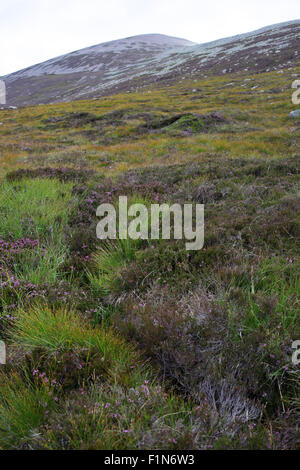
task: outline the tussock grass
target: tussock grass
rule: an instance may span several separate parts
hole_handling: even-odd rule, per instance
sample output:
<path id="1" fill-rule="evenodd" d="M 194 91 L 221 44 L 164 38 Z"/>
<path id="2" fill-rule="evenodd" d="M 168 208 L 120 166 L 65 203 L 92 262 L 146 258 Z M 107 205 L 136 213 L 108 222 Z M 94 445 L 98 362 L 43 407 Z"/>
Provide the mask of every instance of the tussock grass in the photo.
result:
<path id="1" fill-rule="evenodd" d="M 95 350 L 99 355 L 99 360 L 109 360 L 116 368 L 123 365 L 127 366 L 132 363 L 132 347 L 128 346 L 119 338 L 109 330 L 97 327 L 93 328 L 82 319 L 79 315 L 74 312 L 62 309 L 54 311 L 44 306 L 37 305 L 28 311 L 19 311 L 17 322 L 11 333 L 11 338 L 15 344 L 21 346 L 26 352 L 31 352 L 38 348 L 44 350 L 47 355 L 52 355 L 57 352 L 68 351 L 73 351 L 84 348 L 88 351 Z"/>
<path id="2" fill-rule="evenodd" d="M 119 290 L 119 286 L 120 274 L 122 270 L 126 265 L 135 260 L 135 254 L 140 245 L 139 241 L 134 241 L 130 239 L 124 240 L 117 240 L 114 242 L 107 243 L 106 245 L 101 246 L 97 252 L 93 254 L 91 262 L 92 270 L 87 272 L 88 279 L 91 285 L 92 289 L 103 294 L 109 294 Z"/>
<path id="3" fill-rule="evenodd" d="M 37 388 L 26 376 L 25 380 L 17 372 L 7 376 L 1 372 L 0 377 L 1 382 L 0 389 L 0 449 L 30 449 L 29 442 L 38 434 L 40 426 L 43 425 L 48 413 L 54 410 L 57 406 L 54 398 L 53 391 L 49 385 L 44 385 Z"/>
<path id="4" fill-rule="evenodd" d="M 61 413 L 53 415 L 52 427 L 42 436 L 34 441 L 36 446 L 42 448 L 67 450 L 71 449 L 82 450 L 111 450 L 152 449 L 173 449 L 193 446 L 194 432 L 193 428 L 196 424 L 192 417 L 193 409 L 190 402 L 185 402 L 170 392 L 167 397 L 161 387 L 141 380 L 136 382 L 134 387 L 127 389 L 118 384 L 108 385 L 96 383 L 92 386 L 87 394 L 83 396 L 76 395 L 66 403 Z M 68 430 L 67 438 L 63 433 L 61 429 L 67 426 Z"/>

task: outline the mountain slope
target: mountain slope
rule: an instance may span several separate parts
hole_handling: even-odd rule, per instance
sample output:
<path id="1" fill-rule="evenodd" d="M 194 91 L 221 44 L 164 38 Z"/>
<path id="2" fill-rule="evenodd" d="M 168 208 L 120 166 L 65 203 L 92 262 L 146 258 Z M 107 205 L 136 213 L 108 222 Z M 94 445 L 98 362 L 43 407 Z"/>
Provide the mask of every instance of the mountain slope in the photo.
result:
<path id="1" fill-rule="evenodd" d="M 107 68 L 113 70 L 118 67 L 133 65 L 151 58 L 160 53 L 174 49 L 196 44 L 187 40 L 178 38 L 155 34 L 148 34 L 112 41 L 75 51 L 22 70 L 13 74 L 14 77 L 27 77 L 38 76 L 46 74 L 56 74 L 54 75 L 82 72 L 102 72 Z"/>
<path id="2" fill-rule="evenodd" d="M 299 62 L 297 46 L 300 38 L 300 19 L 266 27 L 252 32 L 199 45 L 183 39 L 154 34 L 131 37 L 94 46 L 70 53 L 14 73 L 4 77 L 7 85 L 8 104 L 23 105 L 66 101 L 101 96 L 122 91 L 131 91 L 137 88 L 155 83 L 165 83 L 182 78 L 198 78 L 206 74 L 221 74 L 235 72 L 261 72 L 289 67 Z"/>

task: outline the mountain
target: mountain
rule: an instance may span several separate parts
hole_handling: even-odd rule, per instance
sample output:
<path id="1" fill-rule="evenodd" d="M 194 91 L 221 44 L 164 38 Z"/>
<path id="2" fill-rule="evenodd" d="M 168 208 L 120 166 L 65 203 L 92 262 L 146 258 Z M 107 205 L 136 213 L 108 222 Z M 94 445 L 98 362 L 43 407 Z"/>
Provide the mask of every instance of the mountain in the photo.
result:
<path id="1" fill-rule="evenodd" d="M 73 52 L 24 69 L 3 77 L 7 86 L 7 104 L 12 105 L 28 105 L 91 98 L 119 92 L 135 90 L 140 87 L 156 84 L 166 85 L 181 78 L 197 78 L 210 74 L 223 74 L 237 72 L 262 72 L 286 68 L 299 63 L 298 48 L 300 37 L 300 19 L 266 27 L 252 32 L 201 44 L 196 44 L 188 40 L 157 34 L 142 35 L 104 43 Z"/>

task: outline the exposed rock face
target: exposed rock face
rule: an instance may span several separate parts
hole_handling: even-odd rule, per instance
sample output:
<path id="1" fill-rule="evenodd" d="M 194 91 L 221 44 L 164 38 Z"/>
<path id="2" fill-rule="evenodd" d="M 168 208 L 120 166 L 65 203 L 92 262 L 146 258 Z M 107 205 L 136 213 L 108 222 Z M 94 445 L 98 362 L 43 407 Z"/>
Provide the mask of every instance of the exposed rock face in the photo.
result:
<path id="1" fill-rule="evenodd" d="M 101 44 L 67 54 L 3 77 L 7 86 L 7 104 L 12 105 L 25 105 L 65 101 L 97 97 L 123 91 L 131 91 L 139 87 L 155 83 L 162 84 L 183 78 L 197 78 L 207 74 L 223 74 L 233 72 L 260 72 L 286 68 L 299 63 L 298 48 L 300 37 L 300 19 L 290 22 L 269 26 L 253 32 L 198 45 L 184 39 L 152 34 L 133 37 Z"/>

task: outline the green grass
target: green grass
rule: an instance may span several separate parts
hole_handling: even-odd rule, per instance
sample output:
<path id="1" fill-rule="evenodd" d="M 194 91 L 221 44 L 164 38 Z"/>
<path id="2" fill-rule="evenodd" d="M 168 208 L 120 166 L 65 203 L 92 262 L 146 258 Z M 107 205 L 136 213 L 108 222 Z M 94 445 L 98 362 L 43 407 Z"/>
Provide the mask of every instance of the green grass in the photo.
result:
<path id="1" fill-rule="evenodd" d="M 17 372 L 7 377 L 2 373 L 0 374 L 1 382 L 0 421 L 0 448 L 9 450 L 22 448 L 31 449 L 27 446 L 38 432 L 41 425 L 43 424 L 48 413 L 54 410 L 57 406 L 53 395 L 53 391 L 49 385 L 45 385 L 37 387 L 27 378 L 24 380 Z"/>
<path id="2" fill-rule="evenodd" d="M 114 242 L 110 242 L 100 247 L 92 258 L 92 269 L 87 272 L 88 279 L 93 290 L 98 293 L 107 294 L 119 291 L 119 286 L 120 274 L 122 270 L 126 265 L 135 260 L 135 255 L 138 250 L 140 245 L 139 240 L 125 239 L 127 240 L 117 240 Z"/>
<path id="3" fill-rule="evenodd" d="M 107 328 L 93 328 L 74 312 L 62 310 L 52 311 L 40 305 L 29 310 L 18 312 L 18 319 L 10 335 L 15 348 L 21 348 L 27 355 L 39 351 L 39 357 L 34 365 L 33 378 L 29 379 L 27 375 L 33 371 L 23 371 L 23 376 L 14 374 L 8 376 L 2 375 L 0 394 L 0 445 L 3 449 L 14 448 L 75 449 L 134 449 L 147 431 L 152 435 L 156 446 L 160 446 L 159 432 L 162 428 L 167 435 L 170 448 L 174 448 L 174 443 L 181 439 L 189 441 L 192 424 L 190 418 L 192 406 L 173 394 L 167 395 L 155 382 L 149 383 L 147 379 L 147 370 L 138 360 L 132 349 Z M 81 393 L 77 392 L 69 396 L 62 395 L 60 389 L 56 390 L 53 380 L 63 365 L 63 355 L 68 351 L 73 354 L 77 351 L 84 351 L 89 361 L 93 360 L 96 366 L 103 365 L 103 375 L 105 370 L 105 381 L 98 379 Z M 41 434 L 41 427 L 47 424 L 50 416 L 52 425 L 48 425 Z M 65 426 L 69 427 L 66 435 L 63 430 L 64 438 L 61 432 Z M 45 373 L 41 376 L 39 369 L 42 365 Z M 91 367 L 90 374 L 95 374 Z"/>
<path id="4" fill-rule="evenodd" d="M 120 366 L 130 366 L 132 359 L 132 349 L 108 330 L 97 327 L 93 328 L 74 312 L 66 310 L 53 310 L 43 306 L 36 306 L 27 311 L 19 311 L 16 325 L 12 330 L 11 337 L 14 343 L 22 347 L 27 352 L 32 352 L 38 348 L 42 348 L 47 355 L 52 355 L 56 352 L 69 351 L 73 351 L 84 348 L 88 351 L 95 350 L 99 355 L 100 360 L 107 360 Z"/>
<path id="5" fill-rule="evenodd" d="M 24 252 L 14 263 L 14 275 L 21 281 L 26 281 L 34 284 L 53 283 L 57 280 L 63 278 L 63 274 L 60 270 L 66 258 L 67 251 L 67 247 L 62 244 L 55 247 L 55 245 L 51 243 L 48 247 L 46 243 L 44 245 L 45 248 L 39 247 L 32 251 Z"/>
<path id="6" fill-rule="evenodd" d="M 70 183 L 62 184 L 58 181 L 53 179 L 26 179 L 16 183 L 4 182 L 1 184 L 0 201 L 0 236 L 6 239 L 8 238 L 19 239 L 23 237 L 37 238 L 51 242 L 55 245 L 62 242 L 62 229 L 67 223 L 70 207 L 68 204 L 71 198 L 72 186 Z"/>
<path id="7" fill-rule="evenodd" d="M 158 449 L 165 448 L 172 449 L 185 447 L 191 439 L 193 422 L 191 418 L 193 408 L 190 403 L 186 403 L 178 398 L 173 394 L 169 394 L 168 399 L 164 398 L 162 390 L 153 383 L 137 382 L 134 388 L 128 390 L 117 384 L 110 386 L 98 384 L 92 386 L 87 396 L 81 398 L 84 404 L 84 408 L 80 407 L 80 397 L 75 397 L 71 402 L 67 403 L 62 415 L 54 416 L 55 426 L 46 433 L 42 443 L 47 449 L 104 450 L 125 450 L 154 448 Z M 64 443 L 60 429 L 61 422 L 68 426 L 68 436 Z M 164 443 L 160 442 L 161 436 L 164 436 Z M 69 415 L 72 408 L 73 418 Z"/>
<path id="8" fill-rule="evenodd" d="M 136 261 L 136 255 L 143 245 L 149 245 L 149 241 L 144 241 L 140 239 L 131 239 L 133 238 L 122 239 L 118 239 L 111 241 L 105 241 L 98 247 L 97 251 L 93 254 L 90 268 L 87 272 L 87 276 L 91 286 L 94 291 L 99 293 L 106 294 L 120 292 L 121 288 L 120 283 L 120 278 L 122 270 L 132 262 Z M 135 194 L 127 199 L 128 208 L 133 204 L 142 204 L 148 208 L 152 202 L 148 199 Z M 148 211 L 147 227 L 151 225 L 151 217 Z M 116 202 L 117 207 L 116 211 L 118 216 L 118 207 L 119 201 Z M 141 227 L 138 225 L 135 230 L 140 231 Z M 117 221 L 117 226 L 120 224 Z"/>
<path id="9" fill-rule="evenodd" d="M 37 284 L 52 282 L 62 277 L 61 268 L 66 258 L 68 251 L 66 241 L 65 230 L 72 207 L 72 189 L 73 185 L 69 183 L 63 184 L 54 179 L 24 179 L 17 183 L 5 182 L 1 183 L 0 202 L 0 237 L 5 240 L 16 240 L 24 238 L 37 239 L 39 244 L 35 250 L 25 250 L 19 255 L 14 257 L 13 266 L 15 276 L 21 281 L 25 281 Z"/>
<path id="10" fill-rule="evenodd" d="M 258 270 L 253 270 L 249 280 L 243 279 L 233 278 L 231 282 L 231 288 L 238 285 L 245 292 L 246 306 L 242 321 L 242 328 L 247 333 L 263 329 L 265 332 L 276 331 L 282 335 L 293 332 L 296 334 L 300 334 L 298 321 L 300 312 L 300 294 L 299 267 L 297 262 L 288 266 L 286 260 L 274 257 L 272 260 L 265 260 Z M 268 313 L 267 300 L 270 302 Z M 264 303 L 267 309 L 262 308 Z"/>

